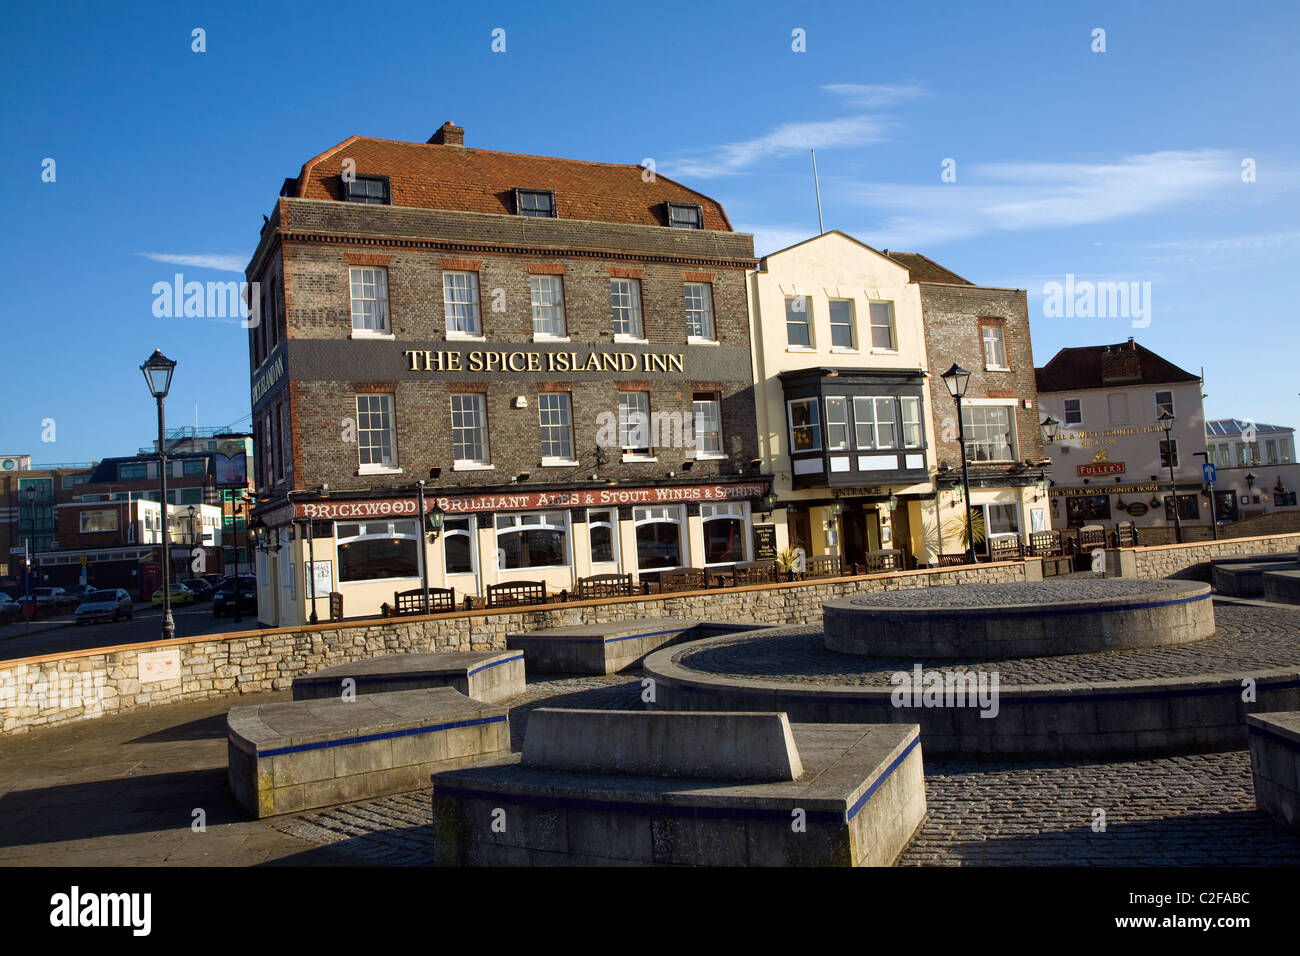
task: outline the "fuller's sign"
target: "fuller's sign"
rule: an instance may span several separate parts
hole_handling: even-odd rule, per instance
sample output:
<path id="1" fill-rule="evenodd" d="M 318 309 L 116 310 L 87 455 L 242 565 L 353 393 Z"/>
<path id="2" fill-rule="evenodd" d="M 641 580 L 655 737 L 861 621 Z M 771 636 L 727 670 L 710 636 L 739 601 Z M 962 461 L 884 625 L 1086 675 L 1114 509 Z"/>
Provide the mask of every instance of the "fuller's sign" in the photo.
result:
<path id="1" fill-rule="evenodd" d="M 581 507 L 605 507 L 621 505 L 649 505 L 684 502 L 730 501 L 762 497 L 768 489 L 765 481 L 734 484 L 681 486 L 660 488 L 608 488 L 586 490 L 442 496 L 430 495 L 426 501 L 426 508 L 438 507 L 448 514 Z M 360 501 L 295 502 L 295 516 L 322 520 L 363 520 L 368 518 L 413 517 L 417 514 L 417 504 L 414 498 Z"/>
<path id="2" fill-rule="evenodd" d="M 1102 462 L 1075 466 L 1078 477 L 1100 476 L 1122 474 L 1125 470 L 1125 462 Z"/>

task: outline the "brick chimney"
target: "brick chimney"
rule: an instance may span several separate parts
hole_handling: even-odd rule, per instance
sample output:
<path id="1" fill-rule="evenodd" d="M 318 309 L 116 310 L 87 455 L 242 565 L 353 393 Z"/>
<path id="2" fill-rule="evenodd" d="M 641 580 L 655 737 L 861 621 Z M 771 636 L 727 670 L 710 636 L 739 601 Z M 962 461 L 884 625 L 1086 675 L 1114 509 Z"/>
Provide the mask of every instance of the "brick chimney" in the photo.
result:
<path id="1" fill-rule="evenodd" d="M 1104 384 L 1133 382 L 1141 380 L 1141 367 L 1140 356 L 1137 352 L 1135 343 L 1131 337 L 1126 343 L 1110 348 L 1101 356 L 1101 376 Z"/>
<path id="2" fill-rule="evenodd" d="M 427 142 L 431 144 L 458 146 L 464 146 L 464 128 L 455 125 L 452 121 L 446 121 Z"/>

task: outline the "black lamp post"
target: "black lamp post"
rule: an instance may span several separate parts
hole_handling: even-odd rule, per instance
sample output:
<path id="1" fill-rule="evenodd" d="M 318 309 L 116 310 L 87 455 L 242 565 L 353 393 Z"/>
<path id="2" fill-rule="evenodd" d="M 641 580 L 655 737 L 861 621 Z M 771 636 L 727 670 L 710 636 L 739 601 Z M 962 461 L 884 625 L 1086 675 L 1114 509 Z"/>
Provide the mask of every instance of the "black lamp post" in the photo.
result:
<path id="1" fill-rule="evenodd" d="M 1252 473 L 1248 473 L 1245 478 L 1248 486 L 1248 498 L 1251 504 L 1253 502 L 1253 486 L 1257 479 L 1257 477 Z"/>
<path id="2" fill-rule="evenodd" d="M 174 623 L 171 609 L 170 580 L 170 541 L 167 510 L 167 484 L 166 477 L 167 461 L 165 435 L 164 401 L 169 389 L 176 362 L 165 357 L 160 350 L 156 349 L 140 368 L 157 405 L 161 524 L 163 606 L 162 637 L 166 641 L 174 636 Z"/>
<path id="3" fill-rule="evenodd" d="M 1167 409 L 1157 419 L 1157 424 L 1162 428 L 1166 435 L 1165 444 L 1166 455 L 1168 463 L 1171 483 L 1171 498 L 1175 524 L 1176 542 L 1181 544 L 1183 540 L 1179 510 L 1179 505 L 1174 472 L 1174 455 L 1171 437 L 1171 432 L 1176 419 Z"/>
<path id="4" fill-rule="evenodd" d="M 252 542 L 252 531 L 247 520 L 250 502 L 246 496 L 242 496 L 233 503 L 234 520 L 232 527 L 232 542 L 235 560 L 234 593 L 235 608 L 233 620 L 237 623 L 242 622 L 242 587 L 240 579 L 241 563 L 239 557 L 237 530 L 238 519 L 242 514 L 246 519 L 246 547 Z"/>
<path id="5" fill-rule="evenodd" d="M 964 495 L 965 520 L 967 535 L 967 555 L 968 563 L 975 564 L 974 546 L 971 513 L 971 501 L 967 457 L 964 441 L 964 425 L 962 415 L 962 400 L 967 389 L 971 373 L 955 363 L 941 376 L 956 404 L 959 433 L 959 442 L 962 465 L 962 475 Z"/>
<path id="6" fill-rule="evenodd" d="M 1040 425 L 1045 442 L 1050 444 L 1054 442 L 1058 434 L 1061 423 L 1053 417 L 1049 415 Z"/>

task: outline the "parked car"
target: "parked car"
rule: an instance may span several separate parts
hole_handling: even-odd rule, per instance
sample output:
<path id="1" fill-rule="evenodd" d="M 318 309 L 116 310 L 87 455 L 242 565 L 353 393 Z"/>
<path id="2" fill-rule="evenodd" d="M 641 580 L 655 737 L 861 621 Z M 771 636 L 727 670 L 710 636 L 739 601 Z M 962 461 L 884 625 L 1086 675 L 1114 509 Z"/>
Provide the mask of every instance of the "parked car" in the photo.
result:
<path id="1" fill-rule="evenodd" d="M 75 606 L 75 599 L 70 599 L 63 587 L 38 587 L 33 590 L 36 601 L 38 614 L 56 614 L 69 607 Z"/>
<path id="2" fill-rule="evenodd" d="M 225 575 L 214 573 L 209 573 L 201 576 L 203 580 L 209 584 L 214 592 L 223 584 L 226 579 Z"/>
<path id="3" fill-rule="evenodd" d="M 217 591 L 213 599 L 213 614 L 218 617 L 227 614 L 233 614 L 235 610 L 236 586 L 238 586 L 240 598 L 239 611 L 243 614 L 254 614 L 257 610 L 257 585 L 255 576 L 245 575 L 238 578 L 229 578 Z"/>
<path id="4" fill-rule="evenodd" d="M 178 606 L 191 604 L 195 602 L 195 595 L 183 583 L 177 582 L 170 585 L 170 602 L 172 606 Z M 153 607 L 161 607 L 164 602 L 164 590 L 160 588 L 153 593 L 151 602 Z"/>
<path id="5" fill-rule="evenodd" d="M 68 597 L 74 599 L 72 606 L 76 607 L 83 603 L 87 596 L 91 593 L 100 589 L 90 585 L 77 584 L 65 587 L 65 591 Z"/>
<path id="6" fill-rule="evenodd" d="M 200 578 L 194 578 L 190 579 L 185 579 L 180 582 L 193 592 L 197 601 L 205 601 L 211 599 L 214 593 L 215 589 L 211 584 L 204 579 Z"/>
<path id="7" fill-rule="evenodd" d="M 0 593 L 0 626 L 9 624 L 22 618 L 23 612 L 21 603 L 12 599 L 8 594 Z"/>
<path id="8" fill-rule="evenodd" d="M 128 592 L 120 589 L 104 589 L 91 591 L 76 610 L 76 622 L 78 626 L 95 621 L 102 620 L 116 621 L 122 618 L 131 619 L 133 612 L 132 598 Z"/>

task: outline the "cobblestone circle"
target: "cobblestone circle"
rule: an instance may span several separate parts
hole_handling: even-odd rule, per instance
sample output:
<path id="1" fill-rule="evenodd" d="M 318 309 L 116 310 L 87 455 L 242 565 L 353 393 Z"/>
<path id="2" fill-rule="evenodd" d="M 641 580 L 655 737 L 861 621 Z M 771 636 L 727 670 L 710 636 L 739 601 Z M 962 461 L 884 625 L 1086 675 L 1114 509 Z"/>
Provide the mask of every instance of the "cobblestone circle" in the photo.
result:
<path id="1" fill-rule="evenodd" d="M 1075 655 L 997 660 L 996 667 L 1001 685 L 1042 684 L 1204 676 L 1215 674 L 1239 674 L 1300 665 L 1300 610 L 1219 605 L 1215 606 L 1216 630 L 1214 637 L 1192 644 L 1156 648 L 1117 650 Z M 890 676 L 897 671 L 910 671 L 917 660 L 865 658 L 839 654 L 826 650 L 821 626 L 792 626 L 710 640 L 705 647 L 685 647 L 673 657 L 681 667 L 707 674 L 742 679 L 827 686 L 890 686 Z M 989 661 L 944 659 L 933 664 L 940 669 L 989 669 Z"/>
<path id="2" fill-rule="evenodd" d="M 1049 581 L 1017 582 L 904 589 L 859 595 L 830 602 L 836 605 L 870 608 L 926 609 L 945 610 L 955 609 L 1061 605 L 1066 603 L 1118 600 L 1141 596 L 1174 595 L 1192 589 L 1187 586 L 1195 582 L 1178 582 L 1159 580 L 1142 580 L 1074 578 Z"/>

